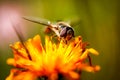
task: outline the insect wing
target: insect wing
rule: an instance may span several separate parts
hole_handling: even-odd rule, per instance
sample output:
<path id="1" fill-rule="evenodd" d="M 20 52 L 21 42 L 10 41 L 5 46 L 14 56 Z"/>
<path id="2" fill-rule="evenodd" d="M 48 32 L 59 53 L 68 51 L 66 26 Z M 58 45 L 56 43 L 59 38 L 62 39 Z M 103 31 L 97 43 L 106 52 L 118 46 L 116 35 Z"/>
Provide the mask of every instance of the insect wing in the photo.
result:
<path id="1" fill-rule="evenodd" d="M 50 21 L 47 20 L 34 17 L 23 16 L 22 18 L 29 21 L 43 25 L 50 26 L 51 26 Z"/>

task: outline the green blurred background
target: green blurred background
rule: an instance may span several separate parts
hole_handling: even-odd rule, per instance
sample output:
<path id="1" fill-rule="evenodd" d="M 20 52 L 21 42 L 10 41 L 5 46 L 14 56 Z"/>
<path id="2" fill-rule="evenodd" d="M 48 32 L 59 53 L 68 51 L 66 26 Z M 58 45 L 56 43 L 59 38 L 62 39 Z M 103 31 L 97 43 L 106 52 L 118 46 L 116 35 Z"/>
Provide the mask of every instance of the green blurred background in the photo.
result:
<path id="1" fill-rule="evenodd" d="M 22 15 L 33 16 L 34 16 L 47 19 L 54 22 L 54 21 L 59 20 L 73 21 L 74 20 L 79 19 L 81 20 L 77 22 L 80 23 L 74 26 L 75 32 L 75 36 L 80 35 L 82 36 L 84 41 L 88 41 L 90 44 L 89 48 L 90 47 L 92 47 L 99 51 L 100 55 L 98 56 L 92 56 L 92 58 L 93 64 L 97 64 L 101 66 L 101 70 L 98 72 L 94 74 L 94 73 L 83 72 L 82 76 L 82 80 L 120 80 L 120 69 L 119 71 L 120 65 L 120 53 L 119 49 L 120 45 L 119 39 L 120 40 L 119 36 L 120 32 L 119 30 L 120 24 L 120 1 L 118 0 L 7 0 L 0 0 L 0 4 L 1 6 L 6 5 L 14 5 L 17 7 L 19 7 L 22 14 Z M 0 80 L 4 80 L 6 76 L 10 75 L 9 74 L 9 71 L 11 67 L 6 64 L 6 62 L 7 58 L 12 57 L 12 52 L 7 43 L 4 47 L 0 46 Z M 37 34 L 39 34 L 43 37 L 44 36 L 43 33 L 44 28 L 40 28 L 38 24 L 31 23 L 23 20 L 22 22 L 25 24 L 25 28 L 26 30 L 22 33 L 26 33 L 26 38 L 32 37 Z M 2 38 L 1 43 L 4 43 L 4 40 L 7 38 Z M 12 35 L 7 34 L 10 36 Z M 2 34 L 1 31 L 0 34 Z M 14 41 L 9 42 L 10 43 Z M 0 28 L 2 27 L 1 25 Z"/>

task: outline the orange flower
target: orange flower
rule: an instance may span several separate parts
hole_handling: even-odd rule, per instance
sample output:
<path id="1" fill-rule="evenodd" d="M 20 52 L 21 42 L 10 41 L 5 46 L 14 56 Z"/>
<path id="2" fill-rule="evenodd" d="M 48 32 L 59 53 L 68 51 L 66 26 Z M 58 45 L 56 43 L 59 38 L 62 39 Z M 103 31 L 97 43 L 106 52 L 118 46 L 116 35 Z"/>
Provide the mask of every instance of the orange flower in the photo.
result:
<path id="1" fill-rule="evenodd" d="M 85 62 L 88 57 L 89 53 L 91 53 L 97 55 L 98 55 L 98 52 L 92 48 L 88 49 L 85 48 L 85 43 L 82 42 L 82 38 L 79 36 L 69 42 L 66 45 L 62 39 L 59 43 L 54 43 L 47 35 L 45 38 L 45 46 L 43 46 L 39 35 L 38 35 L 33 38 L 34 39 L 29 39 L 28 41 L 24 43 L 26 47 L 26 49 L 20 42 L 16 42 L 14 45 L 10 45 L 12 49 L 14 54 L 14 58 L 9 58 L 6 62 L 10 65 L 12 65 L 16 68 L 11 70 L 10 75 L 5 79 L 8 80 L 34 80 L 37 78 L 44 78 L 50 80 L 56 80 L 62 76 L 63 77 L 68 80 L 79 80 L 80 76 L 80 72 L 83 70 L 90 72 L 100 71 L 100 67 L 98 66 L 89 65 L 89 62 Z M 27 51 L 28 49 L 28 53 Z M 28 55 L 29 53 L 29 57 Z"/>

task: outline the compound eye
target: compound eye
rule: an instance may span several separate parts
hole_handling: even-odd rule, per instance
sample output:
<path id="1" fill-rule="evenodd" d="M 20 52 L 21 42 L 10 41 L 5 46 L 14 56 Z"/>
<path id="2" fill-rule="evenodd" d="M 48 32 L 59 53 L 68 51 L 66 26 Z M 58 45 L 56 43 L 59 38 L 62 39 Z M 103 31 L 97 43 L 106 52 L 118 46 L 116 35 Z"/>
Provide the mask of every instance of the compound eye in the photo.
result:
<path id="1" fill-rule="evenodd" d="M 67 32 L 67 34 L 72 34 L 73 33 L 71 29 L 70 28 Z"/>
<path id="2" fill-rule="evenodd" d="M 74 37 L 74 32 L 72 28 L 68 27 L 67 30 L 67 35 L 70 35 Z"/>
<path id="3" fill-rule="evenodd" d="M 60 37 L 66 37 L 67 33 L 67 27 L 65 27 L 61 30 L 60 35 Z"/>

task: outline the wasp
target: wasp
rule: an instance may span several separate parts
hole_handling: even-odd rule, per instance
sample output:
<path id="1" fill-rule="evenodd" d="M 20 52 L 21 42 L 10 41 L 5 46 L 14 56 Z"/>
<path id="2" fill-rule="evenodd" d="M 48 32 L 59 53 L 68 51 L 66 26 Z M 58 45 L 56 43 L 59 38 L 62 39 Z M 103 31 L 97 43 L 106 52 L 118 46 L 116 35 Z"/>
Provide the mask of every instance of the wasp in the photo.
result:
<path id="1" fill-rule="evenodd" d="M 56 36 L 60 39 L 64 39 L 65 41 L 69 41 L 70 39 L 74 37 L 74 31 L 72 27 L 67 23 L 60 21 L 54 24 L 47 20 L 35 18 L 36 17 L 31 17 L 23 16 L 24 19 L 32 22 L 47 26 L 45 30 L 45 33 L 54 32 Z"/>

